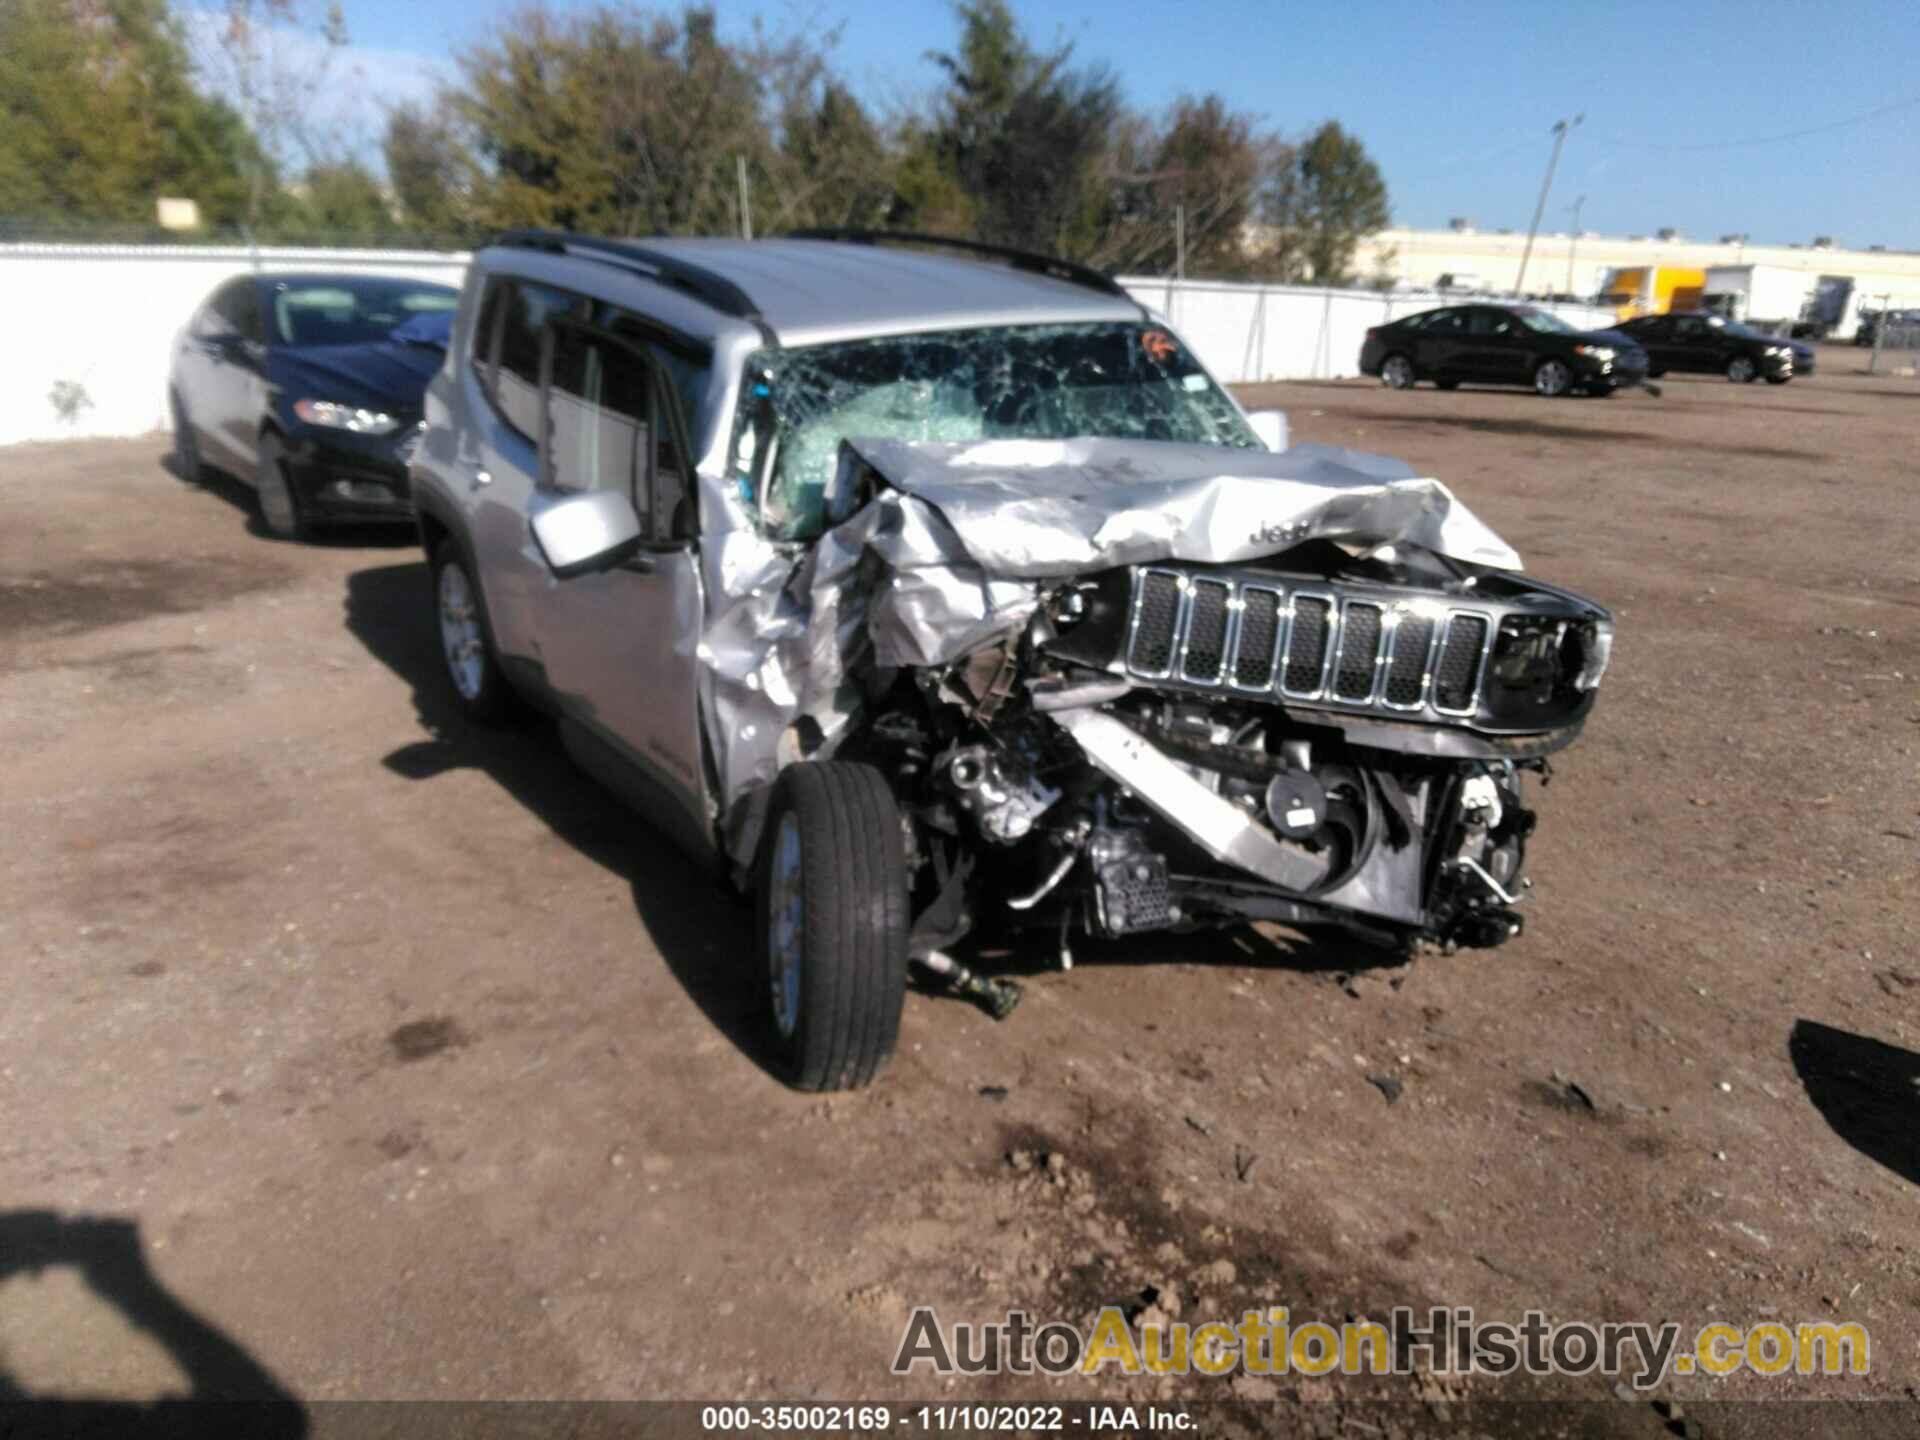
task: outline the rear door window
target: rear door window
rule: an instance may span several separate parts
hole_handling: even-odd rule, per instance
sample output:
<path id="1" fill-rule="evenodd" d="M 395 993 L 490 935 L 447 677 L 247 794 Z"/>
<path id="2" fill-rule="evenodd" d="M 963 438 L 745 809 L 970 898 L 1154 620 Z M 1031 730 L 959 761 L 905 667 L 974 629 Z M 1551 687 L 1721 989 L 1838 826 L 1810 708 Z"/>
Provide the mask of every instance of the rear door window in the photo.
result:
<path id="1" fill-rule="evenodd" d="M 574 316 L 585 308 L 580 298 L 568 292 L 529 281 L 515 280 L 502 302 L 491 398 L 503 419 L 523 436 L 536 440 L 540 437 L 543 335 L 550 323 Z"/>

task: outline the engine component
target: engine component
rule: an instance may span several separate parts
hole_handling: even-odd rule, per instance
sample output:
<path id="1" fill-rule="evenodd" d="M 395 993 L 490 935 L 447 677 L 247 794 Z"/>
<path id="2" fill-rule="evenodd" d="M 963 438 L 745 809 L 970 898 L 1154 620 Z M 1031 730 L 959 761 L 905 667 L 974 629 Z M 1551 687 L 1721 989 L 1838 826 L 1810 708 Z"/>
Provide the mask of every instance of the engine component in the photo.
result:
<path id="1" fill-rule="evenodd" d="M 968 810 L 983 835 L 998 844 L 1013 844 L 1030 834 L 1039 818 L 1060 798 L 1060 792 L 1041 783 L 1023 763 L 986 745 L 973 745 L 952 750 L 945 759 L 945 775 L 963 807 Z"/>
<path id="2" fill-rule="evenodd" d="M 1267 815 L 1277 831 L 1290 839 L 1304 840 L 1313 838 L 1327 818 L 1328 799 L 1325 787 L 1308 772 L 1290 770 L 1272 778 L 1268 785 L 1264 796 Z"/>
<path id="3" fill-rule="evenodd" d="M 1163 929 L 1178 918 L 1172 903 L 1166 858 L 1152 851 L 1136 831 L 1108 828 L 1095 831 L 1088 843 L 1087 852 L 1095 879 L 1094 900 L 1097 920 L 1102 931 L 1110 937 Z"/>
<path id="4" fill-rule="evenodd" d="M 1235 865 L 1284 888 L 1302 891 L 1323 877 L 1324 867 L 1312 857 L 1291 849 L 1254 817 L 1208 787 L 1123 722 L 1095 710 L 1071 710 L 1050 717 L 1073 737 L 1096 768 L 1133 791 L 1217 859 Z"/>
<path id="5" fill-rule="evenodd" d="M 915 958 L 918 963 L 944 981 L 950 992 L 975 1001 L 996 1020 L 1004 1020 L 1010 1015 L 1023 996 L 1019 985 L 1012 981 L 980 976 L 944 952 L 936 949 Z"/>

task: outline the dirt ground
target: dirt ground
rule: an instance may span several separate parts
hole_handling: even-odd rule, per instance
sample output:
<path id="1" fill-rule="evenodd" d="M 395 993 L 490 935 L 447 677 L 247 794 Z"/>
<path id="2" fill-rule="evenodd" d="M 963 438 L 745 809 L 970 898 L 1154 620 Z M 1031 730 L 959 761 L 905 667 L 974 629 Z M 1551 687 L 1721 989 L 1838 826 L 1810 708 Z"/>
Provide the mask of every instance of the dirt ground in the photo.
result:
<path id="1" fill-rule="evenodd" d="M 901 1380 L 888 1372 L 911 1305 L 982 1322 L 1013 1308 L 1076 1322 L 1152 1287 L 1187 1319 L 1285 1303 L 1297 1322 L 1447 1303 L 1493 1318 L 1679 1321 L 1858 1318 L 1873 1334 L 1869 1379 L 1673 1378 L 1658 1397 L 1920 1396 L 1920 774 L 1919 384 L 1857 375 L 1857 352 L 1828 349 L 1822 374 L 1779 388 L 1690 379 L 1603 401 L 1343 384 L 1267 386 L 1247 398 L 1287 409 L 1295 437 L 1396 454 L 1448 482 L 1543 575 L 1615 608 L 1619 642 L 1594 720 L 1541 797 L 1527 933 L 1510 947 L 1385 967 L 1369 953 L 1272 935 L 1083 947 L 1070 974 L 1033 966 L 1024 1005 L 1003 1025 L 951 999 L 910 994 L 898 1058 L 871 1091 L 825 1099 L 788 1092 L 768 1074 L 744 1003 L 747 911 L 572 770 L 543 724 L 484 734 L 456 723 L 444 698 L 417 550 L 377 531 L 298 548 L 262 537 L 242 487 L 182 484 L 156 439 L 0 451 L 0 1139 L 0 1393 L 154 1396 L 197 1382 L 335 1398 L 1237 1397 L 1270 1404 L 1273 1428 L 1343 1429 L 1347 1400 L 1549 1394 L 1602 1401 L 1585 1433 L 1661 1435 L 1680 1423 L 1594 1379 L 1530 1382 Z M 1794 1406 L 1712 1415 L 1707 1432 L 1792 1433 Z"/>

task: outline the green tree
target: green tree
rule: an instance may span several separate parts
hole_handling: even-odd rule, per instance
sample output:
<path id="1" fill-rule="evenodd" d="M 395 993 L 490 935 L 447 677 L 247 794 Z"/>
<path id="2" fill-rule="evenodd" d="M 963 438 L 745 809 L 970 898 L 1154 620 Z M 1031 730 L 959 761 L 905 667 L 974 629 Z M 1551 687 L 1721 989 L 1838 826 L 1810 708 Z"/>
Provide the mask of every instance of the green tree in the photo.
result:
<path id="1" fill-rule="evenodd" d="M 1108 132 L 1123 113 L 1118 82 L 1103 68 L 1070 69 L 1071 45 L 1041 54 L 1028 43 L 1004 0 L 962 0 L 955 8 L 962 28 L 956 51 L 932 55 L 949 80 L 932 130 L 935 154 L 968 197 L 978 237 L 1000 243 L 1066 254 L 1087 254 L 1097 242 L 1104 189 L 1101 172 Z M 900 219 L 920 224 L 910 212 Z"/>
<path id="2" fill-rule="evenodd" d="M 470 230 L 465 183 L 473 162 L 446 108 L 404 104 L 390 112 L 383 141 L 383 154 L 396 201 L 406 228 L 418 235 L 447 238 L 465 236 Z"/>
<path id="3" fill-rule="evenodd" d="M 373 173 L 357 161 L 347 161 L 311 166 L 286 198 L 282 212 L 268 217 L 275 239 L 295 243 L 320 243 L 368 245 L 391 241 L 400 230 L 390 200 Z"/>
<path id="4" fill-rule="evenodd" d="M 1116 128 L 1107 159 L 1109 185 L 1101 236 L 1089 258 L 1111 269 L 1171 273 L 1179 261 L 1178 229 L 1184 228 L 1186 274 L 1226 278 L 1248 274 L 1256 259 L 1249 243 L 1249 227 L 1262 174 L 1273 163 L 1278 143 L 1258 130 L 1253 117 L 1232 111 L 1221 97 L 1212 93 L 1203 97 L 1181 96 L 1164 123 L 1157 126 L 1141 115 L 1130 115 Z"/>
<path id="5" fill-rule="evenodd" d="M 1289 282 L 1307 279 L 1330 285 L 1348 284 L 1353 279 L 1352 264 L 1359 240 L 1387 227 L 1391 216 L 1386 185 L 1379 170 L 1358 139 L 1348 134 L 1337 122 L 1328 121 L 1297 146 L 1289 148 L 1269 170 L 1258 207 L 1266 235 L 1260 254 L 1266 270 Z"/>
<path id="6" fill-rule="evenodd" d="M 756 181 L 792 172 L 774 139 L 783 105 L 820 140 L 823 126 L 834 133 L 836 152 L 857 129 L 845 104 L 822 97 L 809 115 L 794 108 L 824 72 L 824 57 L 808 40 L 777 41 L 757 32 L 747 41 L 730 44 L 720 40 L 713 10 L 693 6 L 674 16 L 606 7 L 562 15 L 537 5 L 510 17 L 489 40 L 460 58 L 464 85 L 445 96 L 458 123 L 474 138 L 474 163 L 467 182 L 476 222 L 484 227 L 531 225 L 616 234 L 737 232 L 740 222 L 736 165 L 744 159 Z"/>
<path id="7" fill-rule="evenodd" d="M 775 199 L 765 214 L 769 230 L 812 225 L 874 228 L 884 224 L 894 201 L 895 160 L 881 132 L 850 90 L 836 80 L 824 79 L 808 85 L 783 106 L 779 140 L 769 175 Z"/>
<path id="8" fill-rule="evenodd" d="M 44 225 L 154 225 L 156 198 L 174 196 L 196 200 L 204 223 L 217 226 L 234 221 L 245 202 L 244 172 L 259 150 L 236 111 L 195 91 L 183 33 L 163 0 L 0 0 L 0 218 Z"/>

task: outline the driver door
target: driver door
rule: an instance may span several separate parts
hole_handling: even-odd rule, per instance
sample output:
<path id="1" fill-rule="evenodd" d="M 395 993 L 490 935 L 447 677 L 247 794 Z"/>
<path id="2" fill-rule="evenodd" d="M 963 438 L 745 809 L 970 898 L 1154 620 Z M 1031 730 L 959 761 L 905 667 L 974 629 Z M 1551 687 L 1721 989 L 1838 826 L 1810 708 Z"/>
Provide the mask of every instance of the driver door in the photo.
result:
<path id="1" fill-rule="evenodd" d="M 559 322 L 546 329 L 540 471 L 532 511 L 586 492 L 612 490 L 628 496 L 641 523 L 640 551 L 608 569 L 563 579 L 549 574 L 534 604 L 534 625 L 549 687 L 564 715 L 591 736 L 585 748 L 569 737 L 576 759 L 693 849 L 710 849 L 712 838 L 697 697 L 697 657 L 705 613 L 692 525 L 692 481 L 683 418 L 667 372 L 650 347 L 603 313 L 601 323 Z"/>

